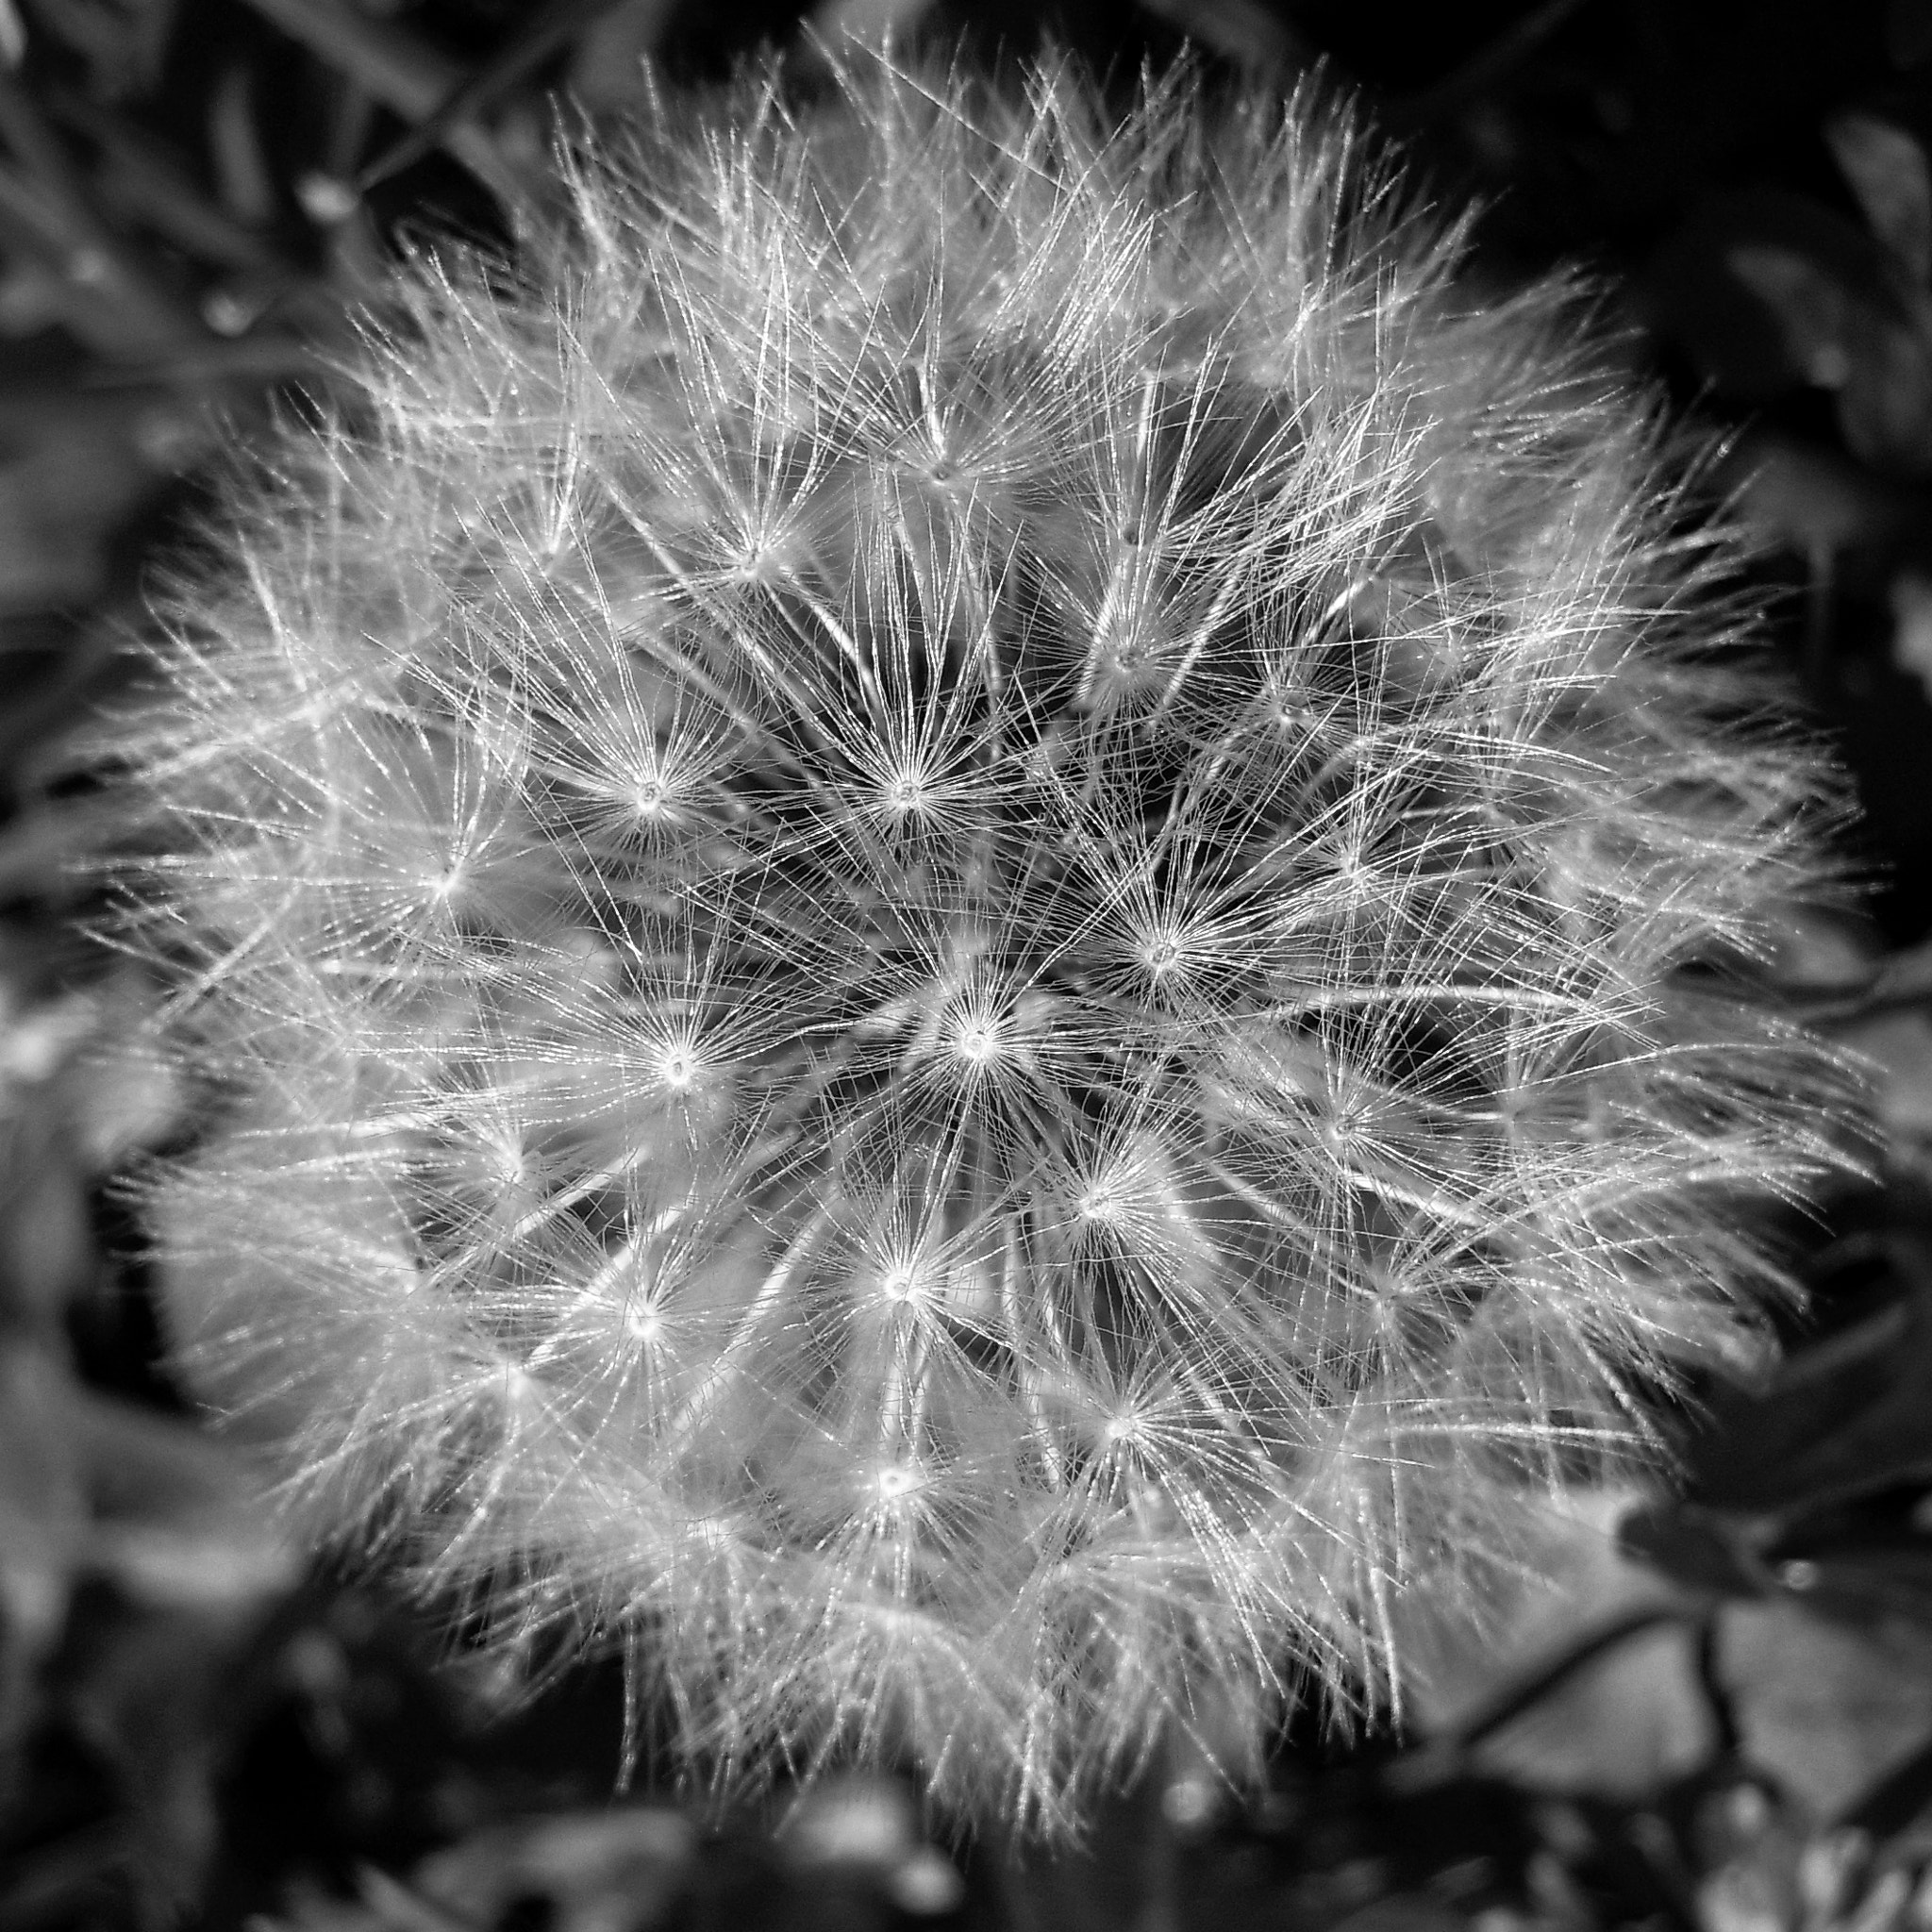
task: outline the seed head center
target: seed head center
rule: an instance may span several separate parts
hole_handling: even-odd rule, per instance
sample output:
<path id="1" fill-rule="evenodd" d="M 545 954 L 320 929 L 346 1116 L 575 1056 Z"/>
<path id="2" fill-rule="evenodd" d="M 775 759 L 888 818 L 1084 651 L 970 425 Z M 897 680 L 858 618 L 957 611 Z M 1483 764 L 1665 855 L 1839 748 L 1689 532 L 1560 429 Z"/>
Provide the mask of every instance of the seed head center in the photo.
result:
<path id="1" fill-rule="evenodd" d="M 899 1503 L 918 1491 L 924 1484 L 924 1476 L 916 1467 L 895 1462 L 888 1465 L 879 1471 L 875 1479 L 877 1492 L 882 1501 L 890 1505 Z"/>
<path id="2" fill-rule="evenodd" d="M 903 817 L 915 815 L 924 810 L 928 802 L 928 793 L 924 775 L 916 771 L 906 771 L 893 775 L 883 788 L 883 799 L 887 808 L 896 816 Z"/>
<path id="3" fill-rule="evenodd" d="M 1171 929 L 1163 929 L 1150 937 L 1141 951 L 1141 960 L 1150 976 L 1158 980 L 1170 975 L 1179 968 L 1184 960 L 1185 951 L 1180 936 Z"/>
<path id="4" fill-rule="evenodd" d="M 986 1065 L 1000 1057 L 1004 1049 L 1003 1030 L 997 1022 L 986 1015 L 974 1014 L 963 1018 L 956 1030 L 954 1038 L 955 1050 L 960 1058 L 976 1066 Z"/>
<path id="5" fill-rule="evenodd" d="M 1110 1183 L 1092 1186 L 1082 1194 L 1077 1204 L 1078 1212 L 1083 1220 L 1106 1225 L 1117 1224 L 1123 1218 L 1124 1205 L 1118 1191 Z"/>

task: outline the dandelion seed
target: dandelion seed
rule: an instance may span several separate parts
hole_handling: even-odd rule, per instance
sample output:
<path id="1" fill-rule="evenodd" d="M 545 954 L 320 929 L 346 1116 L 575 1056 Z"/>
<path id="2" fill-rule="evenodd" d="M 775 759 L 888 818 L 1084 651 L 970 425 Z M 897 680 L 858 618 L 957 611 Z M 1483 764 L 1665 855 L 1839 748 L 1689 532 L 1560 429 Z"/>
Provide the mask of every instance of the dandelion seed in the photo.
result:
<path id="1" fill-rule="evenodd" d="M 921 1298 L 923 1288 L 922 1273 L 917 1264 L 908 1261 L 893 1264 L 883 1273 L 880 1281 L 881 1291 L 889 1302 L 900 1305 L 911 1304 Z"/>
<path id="2" fill-rule="evenodd" d="M 1737 1347 L 1787 1278 L 1761 1216 L 1856 1171 L 1865 1130 L 1859 1072 L 1752 991 L 1777 902 L 1841 891 L 1828 839 L 1850 807 L 1817 746 L 1766 720 L 1738 534 L 1685 481 L 1695 458 L 1615 375 L 1566 284 L 1481 300 L 1457 286 L 1462 232 L 1430 218 L 1345 113 L 1312 97 L 1215 110 L 1181 67 L 1115 125 L 1071 68 L 1042 68 L 1021 95 L 874 59 L 806 109 L 771 75 L 570 162 L 574 217 L 533 230 L 514 277 L 447 250 L 399 275 L 353 423 L 286 430 L 162 601 L 172 694 L 116 741 L 152 811 L 133 933 L 179 986 L 173 1044 L 210 1119 L 147 1191 L 168 1326 L 188 1382 L 257 1444 L 299 1527 L 464 1605 L 479 1636 L 520 1657 L 546 1634 L 622 1644 L 694 1773 L 734 1796 L 799 1767 L 910 1761 L 957 1817 L 1060 1835 L 1212 1684 L 1238 1780 L 1296 1696 L 1393 1697 L 1395 1602 L 1457 1610 L 1517 1560 L 1525 1499 L 1655 1457 L 1645 1402 Z"/>
<path id="3" fill-rule="evenodd" d="M 1184 936 L 1174 928 L 1166 928 L 1150 935 L 1141 949 L 1139 956 L 1150 978 L 1157 982 L 1177 973 L 1187 958 Z"/>
<path id="4" fill-rule="evenodd" d="M 881 1470 L 876 1478 L 876 1490 L 882 1504 L 891 1511 L 917 1493 L 924 1485 L 924 1477 L 918 1470 L 895 1463 Z"/>
<path id="5" fill-rule="evenodd" d="M 1005 1048 L 1000 1025 L 990 1017 L 977 1013 L 962 1015 L 953 1032 L 954 1050 L 973 1066 L 984 1066 L 1002 1056 Z"/>
<path id="6" fill-rule="evenodd" d="M 1124 1218 L 1124 1203 L 1119 1193 L 1111 1187 L 1103 1185 L 1089 1190 L 1079 1196 L 1076 1205 L 1077 1211 L 1083 1220 L 1106 1226 L 1119 1225 Z"/>

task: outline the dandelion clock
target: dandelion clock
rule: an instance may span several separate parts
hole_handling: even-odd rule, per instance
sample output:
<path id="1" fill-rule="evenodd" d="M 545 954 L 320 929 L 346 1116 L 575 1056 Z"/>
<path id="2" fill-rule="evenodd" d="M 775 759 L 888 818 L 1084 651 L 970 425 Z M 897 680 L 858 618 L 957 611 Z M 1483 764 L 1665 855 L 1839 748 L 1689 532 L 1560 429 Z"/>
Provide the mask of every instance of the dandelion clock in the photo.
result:
<path id="1" fill-rule="evenodd" d="M 1239 1778 L 1297 1699 L 1384 1699 L 1398 1601 L 1458 1608 L 1518 1553 L 1525 1503 L 1648 1455 L 1647 1407 L 1747 1338 L 1788 1282 L 1768 1227 L 1857 1158 L 1858 1076 L 1757 995 L 1779 907 L 1829 888 L 1844 791 L 1758 672 L 1742 541 L 1707 508 L 1655 403 L 1616 381 L 1574 288 L 1465 295 L 1460 246 L 1333 107 L 1242 95 L 1210 108 L 1190 70 L 1146 84 L 1124 120 L 1060 65 L 1011 91 L 872 60 L 803 103 L 769 74 L 566 159 L 567 213 L 504 262 L 448 249 L 403 270 L 337 416 L 279 431 L 156 595 L 170 695 L 134 727 L 136 779 L 163 833 L 138 891 L 139 940 L 175 984 L 169 1044 L 203 1101 L 199 1138 L 144 1186 L 169 1332 L 188 1384 L 251 1448 L 297 1533 L 467 1608 L 479 1641 L 621 1648 L 694 1773 L 732 1791 L 830 1763 L 913 1763 L 954 1818 L 1057 1833 L 1212 1698 L 1224 1768 Z"/>

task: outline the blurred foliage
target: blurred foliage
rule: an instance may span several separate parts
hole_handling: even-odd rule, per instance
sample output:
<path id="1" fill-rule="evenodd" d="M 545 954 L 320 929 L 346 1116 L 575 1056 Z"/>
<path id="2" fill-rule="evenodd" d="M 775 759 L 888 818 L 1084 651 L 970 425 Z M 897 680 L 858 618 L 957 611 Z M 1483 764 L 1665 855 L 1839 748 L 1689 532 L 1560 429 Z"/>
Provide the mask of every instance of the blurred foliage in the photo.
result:
<path id="1" fill-rule="evenodd" d="M 309 1571 L 264 1527 L 223 1451 L 179 1412 L 112 1177 L 132 1152 L 187 1131 L 179 1097 L 142 1048 L 145 993 L 74 932 L 102 805 L 69 749 L 92 705 L 142 673 L 123 645 L 145 545 L 195 500 L 197 469 L 219 443 L 310 382 L 400 239 L 450 225 L 508 240 L 535 213 L 554 117 L 648 112 L 645 57 L 674 84 L 716 74 L 765 36 L 799 42 L 799 8 L 757 0 L 0 0 L 0 1924 L 14 1932 L 191 1924 L 276 1932 L 640 1932 L 661 1926 L 1241 1927 L 1912 1932 L 1932 1929 L 1932 1 L 1480 0 L 1450 8 L 1373 0 L 1070 0 L 1063 6 L 827 0 L 811 21 L 824 36 L 958 36 L 1017 54 L 1046 30 L 1121 75 L 1196 39 L 1221 62 L 1290 83 L 1312 65 L 1363 91 L 1451 200 L 1484 199 L 1483 262 L 1498 283 L 1565 258 L 1591 264 L 1631 326 L 1631 355 L 1726 430 L 1726 475 L 1764 540 L 1783 646 L 1843 743 L 1870 808 L 1874 916 L 1858 925 L 1793 917 L 1782 974 L 1797 1006 L 1880 1062 L 1888 1172 L 1810 1240 L 1812 1307 L 1779 1369 L 1719 1389 L 1682 1440 L 1690 1477 L 1681 1494 L 1606 1497 L 1592 1520 L 1552 1522 L 1548 1581 L 1430 1654 L 1405 1729 L 1346 1742 L 1292 1729 L 1263 1804 L 1236 1811 L 1203 1761 L 1158 1764 L 1058 1863 L 927 1842 L 908 1788 L 826 1785 L 788 1815 L 712 1833 L 658 1799 L 609 1797 L 625 1702 L 608 1669 L 559 1659 L 540 1697 L 514 1706 L 401 1607 Z"/>

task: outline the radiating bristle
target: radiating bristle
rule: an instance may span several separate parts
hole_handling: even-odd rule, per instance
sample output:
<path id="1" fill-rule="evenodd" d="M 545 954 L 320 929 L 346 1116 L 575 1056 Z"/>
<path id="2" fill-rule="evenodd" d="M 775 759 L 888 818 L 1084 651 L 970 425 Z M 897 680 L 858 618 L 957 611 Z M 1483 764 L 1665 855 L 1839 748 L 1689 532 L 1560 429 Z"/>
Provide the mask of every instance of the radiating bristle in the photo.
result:
<path id="1" fill-rule="evenodd" d="M 1476 305 L 1454 282 L 1459 246 L 1329 107 L 1204 108 L 1191 70 L 1153 83 L 1123 126 L 1068 70 L 1039 68 L 1024 99 L 879 62 L 800 119 L 773 80 L 747 80 L 691 125 L 572 162 L 575 221 L 519 273 L 418 266 L 365 353 L 366 421 L 284 436 L 166 598 L 175 696 L 136 731 L 147 791 L 175 829 L 142 896 L 154 947 L 186 984 L 175 1035 L 215 1124 L 151 1195 L 171 1323 L 194 1385 L 267 1451 L 297 1521 L 466 1595 L 507 1646 L 556 1626 L 625 1642 L 675 1716 L 685 1755 L 727 1789 L 841 1757 L 910 1756 L 955 1813 L 1059 1831 L 1209 1685 L 1250 1740 L 1309 1682 L 1347 1701 L 1383 1695 L 1397 1592 L 1463 1601 L 1516 1544 L 1519 1498 L 1645 1451 L 1641 1403 L 1749 1324 L 1784 1278 L 1752 1215 L 1853 1164 L 1857 1072 L 1742 993 L 1774 902 L 1824 888 L 1841 791 L 1742 663 L 1741 541 L 1699 507 L 1652 403 L 1600 375 L 1585 302 L 1563 285 Z"/>

